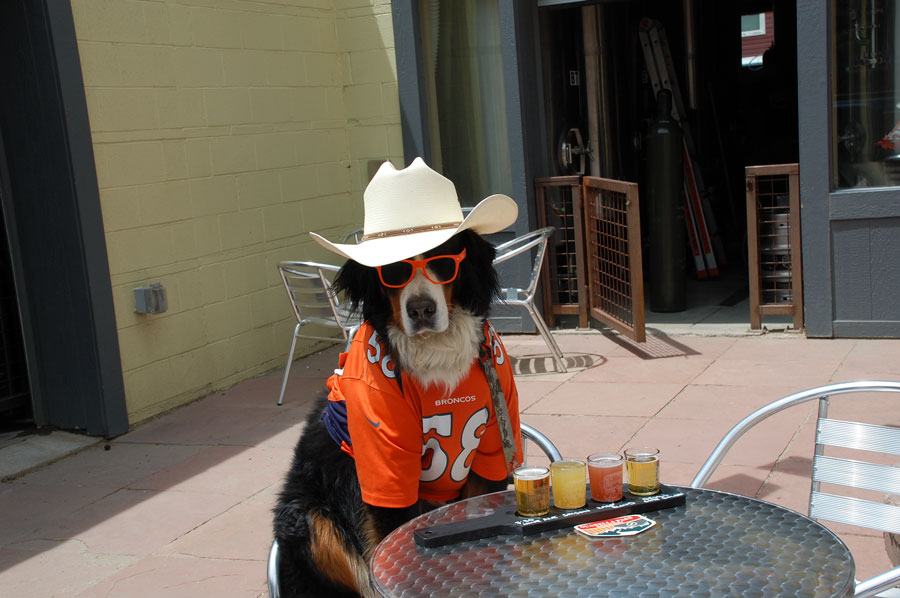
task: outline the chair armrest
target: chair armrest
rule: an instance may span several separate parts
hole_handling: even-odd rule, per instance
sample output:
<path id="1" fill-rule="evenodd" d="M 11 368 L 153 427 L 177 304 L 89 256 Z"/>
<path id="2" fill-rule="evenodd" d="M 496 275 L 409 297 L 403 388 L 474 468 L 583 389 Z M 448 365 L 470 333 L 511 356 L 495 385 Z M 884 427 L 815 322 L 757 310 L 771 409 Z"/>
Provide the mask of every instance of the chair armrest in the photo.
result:
<path id="1" fill-rule="evenodd" d="M 896 567 L 855 585 L 854 598 L 862 598 L 875 595 L 883 591 L 900 584 L 900 567 Z"/>
<path id="2" fill-rule="evenodd" d="M 281 261 L 278 266 L 291 267 L 297 267 L 318 268 L 324 270 L 336 272 L 340 270 L 340 266 L 329 264 L 306 261 Z"/>
<path id="3" fill-rule="evenodd" d="M 520 427 L 523 438 L 535 442 L 542 450 L 551 462 L 558 461 L 562 459 L 561 453 L 550 439 L 535 428 L 525 423 L 520 423 Z"/>
<path id="4" fill-rule="evenodd" d="M 555 231 L 555 227 L 546 227 L 522 235 L 495 247 L 497 255 L 493 262 L 495 264 L 501 263 L 518 255 L 538 245 L 546 240 Z"/>
<path id="5" fill-rule="evenodd" d="M 342 239 L 342 243 L 347 244 L 351 242 L 358 244 L 360 239 L 363 234 L 363 228 L 358 228 L 345 235 Z"/>
<path id="6" fill-rule="evenodd" d="M 785 409 L 813 399 L 826 399 L 828 396 L 852 392 L 881 391 L 897 391 L 900 387 L 900 383 L 888 381 L 857 381 L 859 382 L 840 383 L 822 386 L 799 392 L 782 398 L 753 412 L 733 427 L 721 440 L 703 464 L 698 472 L 690 483 L 691 487 L 703 487 L 734 443 L 745 433 L 754 426 L 765 419 Z"/>

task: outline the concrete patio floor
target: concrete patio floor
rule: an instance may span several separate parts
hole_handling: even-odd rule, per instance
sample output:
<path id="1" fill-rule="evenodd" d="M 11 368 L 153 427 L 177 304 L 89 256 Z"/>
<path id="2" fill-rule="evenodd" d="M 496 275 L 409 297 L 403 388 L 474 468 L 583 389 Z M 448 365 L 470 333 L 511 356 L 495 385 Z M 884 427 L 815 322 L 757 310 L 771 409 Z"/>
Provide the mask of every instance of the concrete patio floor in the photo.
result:
<path id="1" fill-rule="evenodd" d="M 332 348 L 295 362 L 284 406 L 275 407 L 282 370 L 250 380 L 157 418 L 112 441 L 94 443 L 76 453 L 0 483 L 0 595 L 22 597 L 181 597 L 266 597 L 265 563 L 271 538 L 271 510 L 312 399 L 335 366 L 338 348 Z M 570 372 L 556 374 L 540 337 L 525 335 L 503 337 L 517 368 L 522 419 L 548 434 L 565 456 L 582 457 L 597 451 L 619 451 L 631 444 L 653 444 L 661 449 L 663 483 L 687 484 L 713 447 L 731 426 L 753 410 L 784 395 L 822 384 L 865 379 L 900 380 L 900 340 L 813 340 L 796 333 L 753 336 L 652 335 L 641 347 L 610 333 L 558 333 Z M 764 423 L 737 444 L 710 486 L 768 500 L 805 513 L 808 496 L 814 404 L 793 408 Z M 900 397 L 884 393 L 833 400 L 833 412 L 900 426 Z M 862 579 L 890 566 L 881 534 L 832 526 L 856 555 L 858 575 Z M 531 445 L 530 462 L 545 460 Z"/>

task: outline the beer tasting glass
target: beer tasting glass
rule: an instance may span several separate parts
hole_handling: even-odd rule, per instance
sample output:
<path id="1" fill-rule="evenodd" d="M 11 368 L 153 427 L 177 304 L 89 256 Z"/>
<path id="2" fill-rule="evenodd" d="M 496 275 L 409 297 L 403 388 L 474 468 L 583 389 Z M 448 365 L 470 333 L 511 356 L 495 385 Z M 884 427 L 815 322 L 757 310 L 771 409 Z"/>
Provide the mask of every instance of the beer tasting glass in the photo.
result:
<path id="1" fill-rule="evenodd" d="M 623 498 L 623 458 L 617 454 L 607 454 L 599 453 L 588 456 L 588 471 L 590 483 L 590 491 L 592 500 L 600 502 L 614 502 Z"/>
<path id="2" fill-rule="evenodd" d="M 647 496 L 659 493 L 659 450 L 651 447 L 634 447 L 625 450 L 625 458 L 629 493 L 640 496 Z"/>
<path id="3" fill-rule="evenodd" d="M 576 509 L 584 506 L 586 502 L 586 466 L 584 461 L 575 459 L 566 459 L 558 461 L 550 463 L 551 485 L 554 505 L 561 509 Z"/>
<path id="4" fill-rule="evenodd" d="M 513 472 L 513 478 L 518 510 L 518 514 L 524 517 L 535 517 L 545 515 L 549 512 L 550 504 L 550 472 L 547 467 L 537 466 L 525 466 L 517 469 Z"/>

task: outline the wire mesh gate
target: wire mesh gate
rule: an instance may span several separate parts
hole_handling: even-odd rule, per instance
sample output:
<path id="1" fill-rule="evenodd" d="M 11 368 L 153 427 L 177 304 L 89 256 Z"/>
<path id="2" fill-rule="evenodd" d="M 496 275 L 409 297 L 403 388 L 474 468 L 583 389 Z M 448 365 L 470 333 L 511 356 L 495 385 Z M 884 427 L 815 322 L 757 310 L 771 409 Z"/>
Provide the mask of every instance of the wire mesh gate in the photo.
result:
<path id="1" fill-rule="evenodd" d="M 583 214 L 580 176 L 539 178 L 535 180 L 539 227 L 554 226 L 556 231 L 549 244 L 542 275 L 545 318 L 552 327 L 556 324 L 558 315 L 578 315 L 578 327 L 586 328 L 589 323 L 584 259 Z"/>
<path id="2" fill-rule="evenodd" d="M 803 327 L 802 273 L 799 186 L 799 164 L 789 164 L 745 167 L 746 187 L 751 329 L 760 329 L 762 315 L 792 315 L 795 330 Z"/>
<path id="3" fill-rule="evenodd" d="M 645 323 L 640 225 L 637 184 L 595 177 L 584 177 L 583 186 L 585 220 L 589 267 L 590 311 L 592 316 L 639 342 L 645 342 Z"/>
<path id="4" fill-rule="evenodd" d="M 558 230 L 548 251 L 549 284 L 545 284 L 544 305 L 551 319 L 560 314 L 579 314 L 579 325 L 585 326 L 590 316 L 639 342 L 646 340 L 638 190 L 637 184 L 596 177 L 549 177 L 535 180 L 540 226 L 556 226 Z"/>

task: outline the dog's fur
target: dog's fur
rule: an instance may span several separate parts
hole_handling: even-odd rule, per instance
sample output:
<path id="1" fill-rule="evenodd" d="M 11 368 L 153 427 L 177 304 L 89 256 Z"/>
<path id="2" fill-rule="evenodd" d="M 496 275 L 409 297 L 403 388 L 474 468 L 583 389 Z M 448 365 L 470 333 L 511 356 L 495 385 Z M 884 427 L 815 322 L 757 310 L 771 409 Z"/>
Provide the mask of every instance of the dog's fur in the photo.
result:
<path id="1" fill-rule="evenodd" d="M 404 509 L 373 507 L 362 500 L 354 462 L 328 434 L 321 419 L 327 396 L 323 394 L 308 418 L 275 510 L 274 528 L 280 551 L 279 581 L 282 596 L 372 596 L 367 562 L 378 542 L 400 524 L 436 505 L 420 502 Z M 419 270 L 408 285 L 397 290 L 381 285 L 377 271 L 351 260 L 344 265 L 335 280 L 335 291 L 344 292 L 353 305 L 374 328 L 401 369 L 421 382 L 423 387 L 436 384 L 449 390 L 455 387 L 478 357 L 484 319 L 500 289 L 492 263 L 495 249 L 474 232 L 464 230 L 436 249 L 426 252 L 425 256 L 457 254 L 465 247 L 467 253 L 455 282 L 438 286 L 427 280 Z M 462 498 L 506 488 L 506 482 L 488 481 L 471 472 L 462 493 Z"/>

